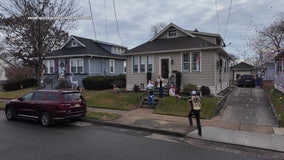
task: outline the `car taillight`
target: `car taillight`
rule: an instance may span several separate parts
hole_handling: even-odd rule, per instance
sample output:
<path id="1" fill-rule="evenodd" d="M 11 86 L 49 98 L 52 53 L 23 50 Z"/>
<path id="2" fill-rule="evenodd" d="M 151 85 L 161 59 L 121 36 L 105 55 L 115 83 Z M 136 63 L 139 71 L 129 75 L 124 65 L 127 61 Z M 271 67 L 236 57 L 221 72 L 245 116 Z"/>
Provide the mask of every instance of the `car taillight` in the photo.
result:
<path id="1" fill-rule="evenodd" d="M 60 104 L 59 103 L 58 108 L 62 109 L 66 109 L 70 107 L 70 104 Z"/>

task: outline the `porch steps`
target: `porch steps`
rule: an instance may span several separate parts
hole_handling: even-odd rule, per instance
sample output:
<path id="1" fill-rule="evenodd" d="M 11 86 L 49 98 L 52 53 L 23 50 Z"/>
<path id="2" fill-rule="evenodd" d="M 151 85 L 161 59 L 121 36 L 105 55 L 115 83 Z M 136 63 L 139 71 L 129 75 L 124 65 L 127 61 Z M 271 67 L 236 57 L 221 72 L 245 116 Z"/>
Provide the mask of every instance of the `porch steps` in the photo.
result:
<path id="1" fill-rule="evenodd" d="M 152 108 L 152 106 L 148 106 L 148 96 L 145 96 L 140 106 L 140 108 Z M 159 101 L 159 98 L 156 96 L 155 95 L 154 102 L 154 107 L 156 107 Z"/>

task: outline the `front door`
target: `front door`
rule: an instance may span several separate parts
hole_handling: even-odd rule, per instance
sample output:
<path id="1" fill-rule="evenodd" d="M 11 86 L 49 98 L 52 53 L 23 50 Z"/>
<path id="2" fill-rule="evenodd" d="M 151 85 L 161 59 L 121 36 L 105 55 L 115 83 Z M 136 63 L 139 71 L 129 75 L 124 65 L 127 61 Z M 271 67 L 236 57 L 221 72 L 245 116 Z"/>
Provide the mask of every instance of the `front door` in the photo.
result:
<path id="1" fill-rule="evenodd" d="M 162 59 L 161 60 L 161 64 L 160 68 L 161 70 L 160 69 L 161 73 L 160 71 L 162 78 L 167 79 L 169 78 L 169 58 L 164 58 Z"/>

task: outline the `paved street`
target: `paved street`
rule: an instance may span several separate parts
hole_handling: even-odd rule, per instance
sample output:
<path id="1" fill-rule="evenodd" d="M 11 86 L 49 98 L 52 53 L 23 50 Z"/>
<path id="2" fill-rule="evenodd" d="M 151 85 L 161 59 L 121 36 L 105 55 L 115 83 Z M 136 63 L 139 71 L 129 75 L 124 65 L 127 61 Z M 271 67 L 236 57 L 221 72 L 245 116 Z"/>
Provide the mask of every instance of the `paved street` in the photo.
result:
<path id="1" fill-rule="evenodd" d="M 244 124 L 262 125 L 265 126 L 274 126 L 274 127 L 278 126 L 276 120 L 273 115 L 271 107 L 267 98 L 263 90 L 259 88 L 240 88 L 238 87 L 233 90 L 228 100 L 228 103 L 221 119 L 223 121 L 236 122 Z"/>
<path id="2" fill-rule="evenodd" d="M 6 160 L 39 160 L 37 159 L 46 160 L 64 160 L 95 159 L 106 160 L 117 159 L 132 160 L 153 159 L 157 160 L 182 159 L 200 159 L 204 160 L 225 159 L 235 160 L 252 159 L 258 159 L 244 154 L 237 154 L 225 152 L 193 146 L 175 139 L 171 141 L 159 140 L 154 137 L 161 137 L 154 134 L 140 131 L 109 127 L 99 126 L 84 122 L 69 124 L 60 124 L 50 128 L 46 128 L 42 127 L 35 122 L 25 121 L 15 121 L 11 122 L 6 120 L 4 116 L 4 112 L 0 110 L 0 159 Z"/>

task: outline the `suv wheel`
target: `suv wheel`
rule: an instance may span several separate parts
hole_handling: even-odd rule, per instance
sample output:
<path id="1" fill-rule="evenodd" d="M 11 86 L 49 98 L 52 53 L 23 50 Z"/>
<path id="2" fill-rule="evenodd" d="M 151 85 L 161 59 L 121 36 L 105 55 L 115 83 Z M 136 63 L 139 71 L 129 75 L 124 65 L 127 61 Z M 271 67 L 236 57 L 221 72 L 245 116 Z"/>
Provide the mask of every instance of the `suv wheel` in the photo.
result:
<path id="1" fill-rule="evenodd" d="M 6 116 L 7 120 L 14 120 L 15 116 L 15 113 L 13 108 L 12 107 L 8 107 L 5 111 Z"/>
<path id="2" fill-rule="evenodd" d="M 40 117 L 40 124 L 45 127 L 49 126 L 50 124 L 51 126 L 51 115 L 47 112 L 43 112 Z"/>

